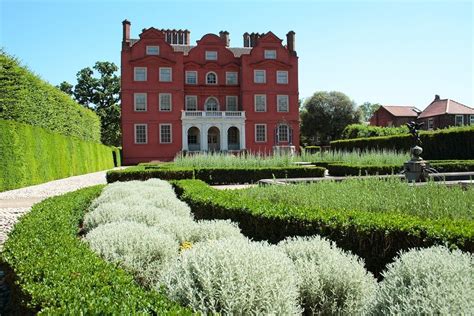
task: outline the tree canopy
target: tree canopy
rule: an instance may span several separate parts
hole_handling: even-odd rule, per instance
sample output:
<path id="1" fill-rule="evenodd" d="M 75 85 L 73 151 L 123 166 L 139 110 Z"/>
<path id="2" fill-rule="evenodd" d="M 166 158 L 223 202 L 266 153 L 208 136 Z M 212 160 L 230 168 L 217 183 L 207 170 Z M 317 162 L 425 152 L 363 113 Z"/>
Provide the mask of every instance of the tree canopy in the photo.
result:
<path id="1" fill-rule="evenodd" d="M 328 92 L 323 91 L 315 93 L 311 98 L 305 100 L 301 113 L 301 133 L 303 141 L 314 145 L 319 137 L 321 143 L 327 143 L 331 140 L 340 138 L 343 131 L 347 125 L 360 122 L 360 112 L 356 107 L 355 103 L 346 95 L 340 92 L 334 91 Z"/>
<path id="2" fill-rule="evenodd" d="M 361 113 L 362 119 L 364 122 L 368 122 L 372 116 L 373 114 L 381 105 L 377 103 L 364 102 L 363 104 L 359 106 Z"/>

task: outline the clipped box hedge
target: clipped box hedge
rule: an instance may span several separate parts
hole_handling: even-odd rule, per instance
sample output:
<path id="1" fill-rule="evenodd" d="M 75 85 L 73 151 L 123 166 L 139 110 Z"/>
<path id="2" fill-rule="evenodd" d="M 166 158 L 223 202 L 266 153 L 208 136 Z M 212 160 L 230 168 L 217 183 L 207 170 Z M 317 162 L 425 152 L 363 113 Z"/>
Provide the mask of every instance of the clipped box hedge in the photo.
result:
<path id="1" fill-rule="evenodd" d="M 330 176 L 347 176 L 381 175 L 398 174 L 403 170 L 403 166 L 399 165 L 356 165 L 340 163 L 329 163 L 326 168 L 327 168 Z M 474 160 L 456 160 L 438 161 L 430 161 L 430 166 L 440 172 L 467 172 L 474 171 Z"/>
<path id="2" fill-rule="evenodd" d="M 394 259 L 399 251 L 415 247 L 426 247 L 436 244 L 450 244 L 465 251 L 474 252 L 474 225 L 473 221 L 461 220 L 441 219 L 435 220 L 425 219 L 412 215 L 395 213 L 378 213 L 346 210 L 342 213 L 336 210 L 324 211 L 306 209 L 296 206 L 262 202 L 257 199 L 243 199 L 229 198 L 225 191 L 215 189 L 198 180 L 183 180 L 174 182 L 178 196 L 189 205 L 197 219 L 229 219 L 238 223 L 243 234 L 256 240 L 267 240 L 275 243 L 289 236 L 299 236 L 319 235 L 327 237 L 337 243 L 342 249 L 351 251 L 364 259 L 366 263 L 367 269 L 379 275 L 386 265 Z"/>
<path id="3" fill-rule="evenodd" d="M 431 160 L 435 159 L 439 160 L 446 159 L 472 159 L 474 156 L 474 126 L 467 126 L 463 127 L 452 128 L 430 132 L 420 132 L 420 138 L 422 142 L 423 151 L 422 158 Z M 375 149 L 401 150 L 408 151 L 413 143 L 411 135 L 397 135 L 393 136 L 374 137 L 332 141 L 330 149 L 344 151 L 351 151 L 356 149 L 363 150 L 377 150 Z"/>
<path id="4" fill-rule="evenodd" d="M 19 61 L 0 50 L 0 119 L 8 120 L 12 120 L 44 128 L 54 132 L 69 136 L 73 136 L 86 141 L 100 142 L 100 121 L 97 115 L 92 111 L 87 109 L 75 102 L 67 95 L 43 80 L 26 68 L 20 65 Z"/>
<path id="5" fill-rule="evenodd" d="M 238 168 L 201 168 L 197 169 L 164 167 L 149 168 L 137 167 L 135 168 L 129 168 L 122 170 L 113 170 L 107 172 L 107 182 L 110 183 L 117 181 L 146 180 L 152 178 L 159 178 L 165 180 L 198 179 L 210 184 L 229 184 L 252 183 L 262 179 L 275 178 L 296 178 L 323 177 L 325 169 L 318 167 L 283 167 L 261 168 L 250 168 L 246 169 Z"/>
<path id="6" fill-rule="evenodd" d="M 16 282 L 19 286 L 30 310 L 50 314 L 99 315 L 172 314 L 191 314 L 190 311 L 170 301 L 160 293 L 153 291 L 147 291 L 135 283 L 132 276 L 113 264 L 107 263 L 92 251 L 89 246 L 78 238 L 79 225 L 91 201 L 100 194 L 103 186 L 95 186 L 52 198 L 35 205 L 32 210 L 17 223 L 5 244 L 1 257 L 16 273 Z"/>
<path id="7" fill-rule="evenodd" d="M 113 168 L 114 164 L 114 152 L 116 165 L 120 165 L 120 154 L 119 149 L 92 142 L 86 142 L 76 138 L 53 133 L 42 128 L 12 121 L 0 120 L 0 191 L 8 190 L 41 183 L 57 179 Z"/>

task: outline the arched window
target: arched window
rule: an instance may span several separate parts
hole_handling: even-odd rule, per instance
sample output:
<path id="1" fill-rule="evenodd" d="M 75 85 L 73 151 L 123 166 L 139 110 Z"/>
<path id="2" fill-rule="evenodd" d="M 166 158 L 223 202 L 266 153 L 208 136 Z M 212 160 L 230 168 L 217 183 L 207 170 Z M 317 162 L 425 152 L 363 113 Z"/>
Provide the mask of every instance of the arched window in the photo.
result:
<path id="1" fill-rule="evenodd" d="M 218 111 L 218 103 L 217 99 L 213 97 L 209 97 L 206 101 L 205 106 L 206 111 Z"/>
<path id="2" fill-rule="evenodd" d="M 217 77 L 216 73 L 212 72 L 208 72 L 210 73 L 207 73 L 206 78 L 206 83 L 209 84 L 217 84 Z"/>
<path id="3" fill-rule="evenodd" d="M 281 124 L 283 125 L 279 125 L 278 130 L 278 142 L 288 142 L 289 140 L 289 130 L 287 125 L 285 125 Z"/>

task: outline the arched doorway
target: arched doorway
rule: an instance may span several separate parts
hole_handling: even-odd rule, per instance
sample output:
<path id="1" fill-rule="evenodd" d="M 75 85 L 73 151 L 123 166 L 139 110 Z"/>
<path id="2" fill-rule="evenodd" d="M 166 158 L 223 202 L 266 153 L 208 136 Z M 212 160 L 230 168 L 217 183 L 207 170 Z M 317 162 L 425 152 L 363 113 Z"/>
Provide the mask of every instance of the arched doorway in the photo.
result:
<path id="1" fill-rule="evenodd" d="M 196 127 L 190 127 L 187 134 L 188 146 L 188 150 L 191 151 L 199 151 L 201 150 L 200 141 L 200 130 Z"/>
<path id="2" fill-rule="evenodd" d="M 227 134 L 228 140 L 228 149 L 231 150 L 240 150 L 240 133 L 238 128 L 236 127 L 230 127 L 228 130 Z"/>
<path id="3" fill-rule="evenodd" d="M 208 150 L 211 151 L 220 151 L 220 132 L 218 128 L 214 126 L 208 129 Z"/>
<path id="4" fill-rule="evenodd" d="M 217 99 L 213 97 L 210 97 L 206 100 L 205 105 L 205 110 L 208 111 L 218 111 L 219 105 Z"/>

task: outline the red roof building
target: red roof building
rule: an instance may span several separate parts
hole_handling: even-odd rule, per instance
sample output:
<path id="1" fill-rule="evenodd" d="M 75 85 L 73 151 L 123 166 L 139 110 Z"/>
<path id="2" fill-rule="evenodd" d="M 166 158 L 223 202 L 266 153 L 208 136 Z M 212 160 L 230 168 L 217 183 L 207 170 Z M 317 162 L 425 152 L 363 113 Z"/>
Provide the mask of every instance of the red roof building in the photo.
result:
<path id="1" fill-rule="evenodd" d="M 474 109 L 450 99 L 441 99 L 439 95 L 436 95 L 435 98 L 418 117 L 418 121 L 424 123 L 423 129 L 429 130 L 434 129 L 443 128 L 451 126 L 474 125 Z"/>
<path id="2" fill-rule="evenodd" d="M 186 30 L 164 30 L 152 28 L 144 29 L 137 39 L 130 39 L 130 21 L 124 20 L 123 25 L 123 36 L 121 57 L 122 141 L 124 164 L 131 164 L 155 160 L 170 161 L 180 152 L 215 151 L 239 151 L 243 150 L 270 154 L 275 150 L 299 144 L 298 73 L 298 59 L 295 49 L 295 33 L 291 31 L 287 34 L 286 46 L 272 31 L 264 34 L 243 34 L 243 47 L 230 47 L 229 32 L 221 31 L 218 35 L 206 34 L 194 45 L 190 45 L 190 32 Z"/>
<path id="3" fill-rule="evenodd" d="M 421 111 L 415 107 L 409 106 L 382 106 L 377 109 L 369 120 L 369 124 L 374 126 L 391 127 L 397 127 L 405 124 L 408 122 L 413 121 L 417 119 L 418 115 Z"/>

